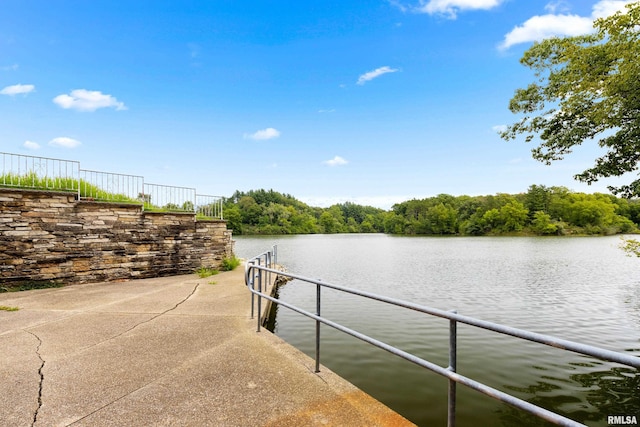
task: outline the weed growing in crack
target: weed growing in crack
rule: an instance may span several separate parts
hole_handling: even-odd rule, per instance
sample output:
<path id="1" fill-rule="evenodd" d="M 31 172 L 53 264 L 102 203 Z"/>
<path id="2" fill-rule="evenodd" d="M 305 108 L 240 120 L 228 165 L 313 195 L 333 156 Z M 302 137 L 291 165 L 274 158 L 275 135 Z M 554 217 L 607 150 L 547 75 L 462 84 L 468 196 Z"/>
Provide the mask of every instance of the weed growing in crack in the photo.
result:
<path id="1" fill-rule="evenodd" d="M 213 275 L 219 274 L 219 271 L 216 269 L 205 267 L 201 267 L 194 272 L 199 275 L 200 278 L 204 278 L 209 277 Z"/>
<path id="2" fill-rule="evenodd" d="M 18 311 L 19 309 L 19 307 L 4 306 L 0 306 L 0 311 L 10 311 L 8 312 Z"/>

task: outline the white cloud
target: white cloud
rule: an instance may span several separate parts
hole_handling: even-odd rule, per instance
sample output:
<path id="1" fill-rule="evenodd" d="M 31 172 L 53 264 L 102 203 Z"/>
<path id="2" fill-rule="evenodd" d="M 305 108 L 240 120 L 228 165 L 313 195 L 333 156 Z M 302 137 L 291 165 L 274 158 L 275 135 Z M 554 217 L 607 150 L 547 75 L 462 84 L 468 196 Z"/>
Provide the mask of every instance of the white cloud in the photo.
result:
<path id="1" fill-rule="evenodd" d="M 0 91 L 0 94 L 12 96 L 19 94 L 25 94 L 35 91 L 35 85 L 27 85 L 17 84 L 15 85 L 7 86 Z"/>
<path id="2" fill-rule="evenodd" d="M 422 13 L 447 15 L 450 19 L 455 19 L 459 11 L 470 10 L 487 10 L 498 6 L 504 0 L 430 0 L 425 3 L 425 0 L 421 0 L 420 5 L 416 10 Z"/>
<path id="3" fill-rule="evenodd" d="M 628 4 L 633 2 L 634 0 L 602 0 L 597 2 L 593 7 L 592 17 L 595 19 L 607 17 L 613 15 L 617 12 L 626 10 L 625 6 Z"/>
<path id="4" fill-rule="evenodd" d="M 49 141 L 49 145 L 58 147 L 69 148 L 74 148 L 82 144 L 81 143 L 81 142 L 71 138 L 67 137 L 58 137 Z"/>
<path id="5" fill-rule="evenodd" d="M 19 67 L 18 64 L 11 64 L 13 65 L 5 66 L 0 67 L 0 70 L 5 71 L 14 71 L 18 70 Z"/>
<path id="6" fill-rule="evenodd" d="M 372 80 L 384 74 L 396 72 L 400 70 L 391 68 L 388 66 L 384 66 L 376 69 L 363 74 L 358 78 L 357 85 L 364 85 L 368 81 Z"/>
<path id="7" fill-rule="evenodd" d="M 38 143 L 31 141 L 28 140 L 24 142 L 23 146 L 28 149 L 31 150 L 36 150 L 40 148 L 40 146 Z"/>
<path id="8" fill-rule="evenodd" d="M 503 124 L 501 125 L 496 125 L 492 127 L 492 130 L 498 133 L 501 133 L 507 130 L 508 126 Z"/>
<path id="9" fill-rule="evenodd" d="M 339 156 L 335 156 L 334 158 L 323 162 L 325 164 L 329 166 L 339 166 L 348 164 L 347 160 Z"/>
<path id="10" fill-rule="evenodd" d="M 499 48 L 506 49 L 516 44 L 524 43 L 534 41 L 538 41 L 555 36 L 575 36 L 590 33 L 593 29 L 593 23 L 592 19 L 575 15 L 560 15 L 546 14 L 548 15 L 536 16 L 529 19 L 521 26 L 517 26 L 510 32 L 506 36 Z"/>
<path id="11" fill-rule="evenodd" d="M 570 9 L 569 5 L 564 1 L 563 0 L 560 0 L 546 4 L 544 8 L 548 13 L 554 14 L 560 12 L 568 12 Z"/>
<path id="12" fill-rule="evenodd" d="M 591 16 L 585 17 L 577 15 L 561 14 L 551 14 L 533 16 L 521 25 L 517 26 L 505 36 L 504 40 L 499 46 L 500 49 L 507 49 L 513 45 L 530 42 L 537 41 L 556 36 L 575 36 L 587 34 L 593 32 L 593 21 L 598 18 L 609 16 L 621 10 L 625 10 L 625 5 L 632 2 L 627 0 L 601 0 L 593 6 Z M 556 10 L 558 4 L 548 4 L 546 10 Z"/>
<path id="13" fill-rule="evenodd" d="M 252 134 L 245 134 L 244 137 L 249 139 L 260 140 L 267 140 L 279 137 L 281 133 L 276 129 L 272 127 L 261 130 L 259 130 Z"/>
<path id="14" fill-rule="evenodd" d="M 332 108 L 333 109 L 322 109 L 318 110 L 318 113 L 334 113 L 336 110 Z"/>
<path id="15" fill-rule="evenodd" d="M 91 112 L 101 108 L 107 108 L 112 107 L 118 110 L 126 110 L 127 108 L 124 104 L 111 95 L 103 94 L 99 91 L 90 91 L 83 89 L 78 89 L 71 91 L 70 95 L 64 94 L 57 96 L 52 101 L 64 109 L 73 109 L 85 112 Z"/>

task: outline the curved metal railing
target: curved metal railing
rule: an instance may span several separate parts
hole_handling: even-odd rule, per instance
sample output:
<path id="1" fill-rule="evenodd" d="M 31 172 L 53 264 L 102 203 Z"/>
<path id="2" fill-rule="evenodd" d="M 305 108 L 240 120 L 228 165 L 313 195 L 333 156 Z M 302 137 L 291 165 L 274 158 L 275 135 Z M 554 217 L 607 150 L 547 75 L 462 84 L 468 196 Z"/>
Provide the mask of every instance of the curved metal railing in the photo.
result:
<path id="1" fill-rule="evenodd" d="M 319 373 L 320 365 L 320 323 L 325 324 L 443 376 L 449 379 L 448 402 L 448 426 L 453 427 L 455 423 L 456 391 L 456 384 L 461 384 L 493 398 L 525 411 L 557 425 L 566 426 L 583 426 L 585 425 L 464 376 L 456 373 L 457 343 L 457 322 L 495 332 L 612 362 L 618 363 L 640 369 L 640 357 L 575 342 L 482 320 L 459 314 L 454 311 L 446 311 L 372 293 L 346 287 L 291 273 L 284 272 L 277 269 L 277 246 L 248 260 L 245 265 L 245 282 L 252 294 L 251 317 L 255 317 L 254 306 L 256 296 L 258 316 L 257 331 L 261 329 L 261 301 L 265 299 L 316 320 L 315 370 Z M 393 305 L 450 320 L 449 356 L 449 366 L 445 368 L 321 316 L 321 291 L 323 287 Z M 316 285 L 316 312 L 312 313 L 287 302 L 279 300 L 266 293 L 267 287 L 271 282 L 272 274 Z"/>

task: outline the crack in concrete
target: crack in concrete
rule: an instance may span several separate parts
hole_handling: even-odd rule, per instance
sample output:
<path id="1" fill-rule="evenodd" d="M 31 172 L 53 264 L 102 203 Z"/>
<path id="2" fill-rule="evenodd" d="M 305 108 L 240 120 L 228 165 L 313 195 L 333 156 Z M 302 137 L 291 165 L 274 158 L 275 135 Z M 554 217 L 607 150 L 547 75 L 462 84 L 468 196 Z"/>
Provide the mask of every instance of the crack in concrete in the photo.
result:
<path id="1" fill-rule="evenodd" d="M 38 399 L 38 405 L 34 413 L 33 420 L 31 426 L 34 427 L 37 422 L 38 415 L 43 403 L 42 397 L 44 378 L 43 369 L 45 365 L 45 361 L 40 353 L 40 348 L 43 343 L 40 337 L 31 331 L 23 330 L 39 340 L 36 349 L 36 353 L 41 362 L 38 372 L 40 378 L 39 382 Z M 192 291 L 184 298 L 178 302 L 172 307 L 162 312 L 157 314 L 145 321 L 137 324 L 115 336 L 85 348 L 83 350 L 96 346 L 100 344 L 117 338 L 144 324 L 148 323 L 159 317 L 168 313 L 176 309 L 192 297 L 195 293 L 200 285 L 200 283 L 196 283 L 196 284 Z M 139 387 L 135 390 L 129 392 L 75 421 L 68 425 L 74 424 L 117 402 L 129 395 L 145 387 L 154 382 L 158 381 L 161 377 Z M 163 377 L 167 375 L 166 373 Z"/>
<path id="2" fill-rule="evenodd" d="M 153 316 L 147 320 L 139 323 L 122 332 L 119 334 L 112 337 L 107 340 L 101 342 L 108 341 L 119 337 L 142 325 L 146 324 L 178 308 L 182 304 L 189 300 L 193 296 L 200 285 L 198 282 L 189 295 L 177 303 L 171 308 L 164 311 Z M 101 344 L 98 343 L 94 345 Z"/>
<path id="3" fill-rule="evenodd" d="M 148 323 L 169 312 L 174 310 L 194 295 L 200 284 L 201 283 L 196 283 L 196 285 L 189 295 L 177 303 L 172 307 L 160 313 L 157 313 L 148 319 L 142 322 L 138 323 L 123 331 L 113 336 L 107 338 L 101 341 L 95 343 L 88 346 L 77 349 L 74 353 L 75 354 L 82 352 L 95 347 L 109 341 L 120 337 L 141 325 Z M 149 313 L 134 313 L 137 314 L 151 314 Z"/>
<path id="4" fill-rule="evenodd" d="M 38 344 L 35 351 L 37 355 L 41 362 L 40 366 L 38 370 L 39 379 L 38 400 L 38 405 L 34 413 L 32 427 L 36 424 L 38 415 L 40 410 L 42 406 L 42 395 L 44 379 L 43 369 L 45 365 L 45 362 L 40 352 L 40 348 L 43 342 L 39 336 L 34 333 L 30 331 L 24 331 L 33 336 L 38 340 Z"/>
<path id="5" fill-rule="evenodd" d="M 130 391 L 87 414 L 67 425 L 67 427 L 75 424 L 108 407 L 114 404 L 132 394 L 148 386 L 149 385 L 157 382 L 168 376 L 179 368 L 176 368 L 170 372 L 169 372 L 142 385 L 134 390 Z M 171 308 L 164 311 L 145 321 L 135 325 L 127 330 L 109 339 L 111 340 L 119 337 L 141 325 L 148 323 L 157 318 L 169 312 L 174 310 L 193 296 L 200 285 L 198 282 L 190 294 Z"/>

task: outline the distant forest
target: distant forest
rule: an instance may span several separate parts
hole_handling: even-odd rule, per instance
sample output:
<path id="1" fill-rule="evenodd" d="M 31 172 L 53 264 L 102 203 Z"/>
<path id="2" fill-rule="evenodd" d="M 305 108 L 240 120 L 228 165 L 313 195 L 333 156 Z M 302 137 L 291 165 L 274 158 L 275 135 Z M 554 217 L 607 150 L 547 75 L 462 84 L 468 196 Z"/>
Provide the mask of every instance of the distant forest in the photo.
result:
<path id="1" fill-rule="evenodd" d="M 501 194 L 482 196 L 455 196 L 444 194 L 429 198 L 410 200 L 393 205 L 389 211 L 369 206 L 364 206 L 348 202 L 334 205 L 327 208 L 311 207 L 290 195 L 262 189 L 245 192 L 237 191 L 224 201 L 224 216 L 234 233 L 247 235 L 264 234 L 368 233 L 383 233 L 405 235 L 609 235 L 623 233 L 637 233 L 640 225 L 640 200 L 619 198 L 612 195 L 598 193 L 588 194 L 571 191 L 564 187 L 547 187 L 540 185 L 531 185 L 527 192 L 518 194 Z"/>

